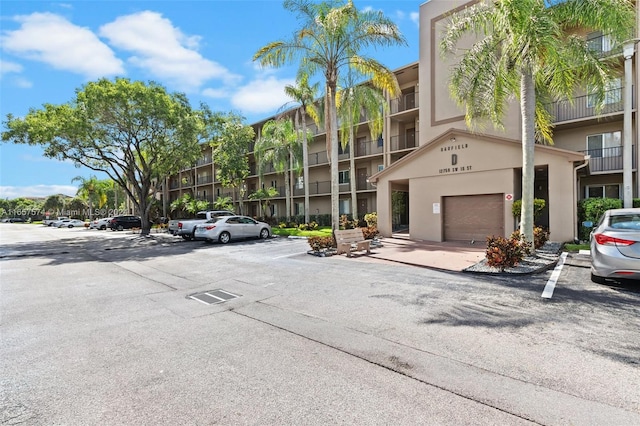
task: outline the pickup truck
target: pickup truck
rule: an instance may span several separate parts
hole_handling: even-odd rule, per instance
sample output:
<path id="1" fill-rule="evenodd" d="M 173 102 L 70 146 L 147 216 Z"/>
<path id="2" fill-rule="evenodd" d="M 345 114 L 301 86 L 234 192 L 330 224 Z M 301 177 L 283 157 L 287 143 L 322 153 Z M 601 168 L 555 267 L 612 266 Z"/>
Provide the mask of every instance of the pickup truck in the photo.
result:
<path id="1" fill-rule="evenodd" d="M 43 220 L 43 225 L 47 226 L 51 226 L 54 222 L 66 219 L 69 219 L 69 217 L 65 216 L 60 216 L 60 217 L 48 219 Z"/>
<path id="2" fill-rule="evenodd" d="M 169 223 L 169 232 L 174 235 L 178 235 L 187 240 L 192 240 L 195 229 L 197 225 L 218 217 L 223 216 L 236 215 L 232 211 L 216 210 L 214 211 L 202 211 L 197 213 L 195 219 L 183 219 L 171 220 Z"/>

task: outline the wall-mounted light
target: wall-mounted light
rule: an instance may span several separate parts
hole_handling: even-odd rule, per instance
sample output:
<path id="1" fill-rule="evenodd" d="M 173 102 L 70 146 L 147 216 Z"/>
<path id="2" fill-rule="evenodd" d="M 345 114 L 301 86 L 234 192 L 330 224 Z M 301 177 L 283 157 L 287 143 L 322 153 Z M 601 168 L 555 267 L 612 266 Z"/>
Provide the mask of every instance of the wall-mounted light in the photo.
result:
<path id="1" fill-rule="evenodd" d="M 450 140 L 450 142 L 454 143 L 456 142 L 456 138 L 455 137 L 451 137 Z"/>

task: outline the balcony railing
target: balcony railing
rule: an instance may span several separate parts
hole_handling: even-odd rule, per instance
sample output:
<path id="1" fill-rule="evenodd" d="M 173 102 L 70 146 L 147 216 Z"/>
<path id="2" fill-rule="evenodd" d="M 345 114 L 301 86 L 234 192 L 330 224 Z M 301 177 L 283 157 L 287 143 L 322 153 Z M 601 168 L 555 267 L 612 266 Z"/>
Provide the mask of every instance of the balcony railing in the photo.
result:
<path id="1" fill-rule="evenodd" d="M 171 190 L 180 188 L 179 182 L 170 182 L 169 188 L 171 189 Z"/>
<path id="2" fill-rule="evenodd" d="M 589 165 L 590 170 L 592 173 L 596 172 L 623 171 L 623 146 L 607 148 L 586 150 L 580 151 L 590 156 Z M 632 168 L 636 169 L 636 145 L 632 145 Z"/>
<path id="3" fill-rule="evenodd" d="M 211 176 L 201 176 L 197 177 L 197 184 L 199 185 L 212 183 L 213 181 L 213 177 Z"/>
<path id="4" fill-rule="evenodd" d="M 614 54 L 618 54 L 622 52 L 622 46 L 615 46 L 612 41 L 610 37 L 605 35 L 601 35 L 593 37 L 587 39 L 587 47 L 597 55 L 601 57 L 610 55 Z"/>
<path id="5" fill-rule="evenodd" d="M 197 159 L 196 166 L 200 166 L 207 165 L 212 163 L 212 158 L 210 157 L 205 157 L 198 160 Z"/>
<path id="6" fill-rule="evenodd" d="M 391 113 L 393 114 L 417 108 L 419 107 L 418 97 L 418 93 L 410 93 L 401 96 L 398 98 L 391 100 Z"/>
<path id="7" fill-rule="evenodd" d="M 624 88 L 609 89 L 605 94 L 605 103 L 599 111 L 596 107 L 593 95 L 586 95 L 574 98 L 572 102 L 568 100 L 563 100 L 547 105 L 547 109 L 552 116 L 555 123 L 567 121 L 576 120 L 621 112 L 624 110 L 623 93 Z M 636 106 L 635 93 L 632 98 L 632 108 Z"/>
<path id="8" fill-rule="evenodd" d="M 329 162 L 326 150 L 321 152 L 309 154 L 309 163 L 310 167 L 312 165 L 325 164 L 329 163 Z"/>
<path id="9" fill-rule="evenodd" d="M 418 135 L 419 131 L 414 133 L 406 134 L 401 135 L 391 136 L 390 141 L 391 145 L 390 146 L 390 151 L 397 151 L 409 149 L 417 147 Z"/>
<path id="10" fill-rule="evenodd" d="M 359 179 L 361 180 L 358 180 L 356 188 L 358 191 L 365 190 L 375 190 L 376 188 L 369 182 L 365 180 Z"/>
<path id="11" fill-rule="evenodd" d="M 359 157 L 377 154 L 381 154 L 383 151 L 383 145 L 382 141 L 378 142 L 379 141 L 368 141 L 364 142 L 357 142 L 355 146 L 355 156 Z"/>

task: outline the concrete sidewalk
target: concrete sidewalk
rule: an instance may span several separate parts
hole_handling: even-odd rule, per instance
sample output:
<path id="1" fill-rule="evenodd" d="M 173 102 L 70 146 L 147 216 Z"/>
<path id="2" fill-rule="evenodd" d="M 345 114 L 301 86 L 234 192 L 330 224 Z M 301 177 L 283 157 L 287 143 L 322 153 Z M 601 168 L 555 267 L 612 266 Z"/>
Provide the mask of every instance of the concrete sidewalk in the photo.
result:
<path id="1" fill-rule="evenodd" d="M 401 234 L 395 234 L 391 237 L 383 237 L 379 239 L 381 245 L 373 246 L 369 255 L 363 252 L 354 252 L 350 261 L 378 262 L 383 261 L 450 271 L 460 271 L 481 261 L 485 256 L 485 248 L 483 244 L 472 244 L 457 242 L 435 242 L 412 240 Z"/>

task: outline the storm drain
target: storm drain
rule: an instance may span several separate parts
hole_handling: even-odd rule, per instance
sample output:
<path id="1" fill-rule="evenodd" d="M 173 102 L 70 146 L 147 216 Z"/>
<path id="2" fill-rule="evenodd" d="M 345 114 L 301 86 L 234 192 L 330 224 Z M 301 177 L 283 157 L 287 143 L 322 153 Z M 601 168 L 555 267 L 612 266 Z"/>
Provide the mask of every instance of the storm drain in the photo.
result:
<path id="1" fill-rule="evenodd" d="M 188 298 L 196 300 L 200 302 L 208 305 L 217 304 L 240 297 L 241 296 L 226 291 L 221 289 L 211 290 L 198 293 L 187 296 Z"/>

